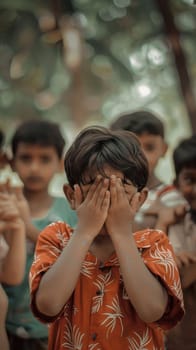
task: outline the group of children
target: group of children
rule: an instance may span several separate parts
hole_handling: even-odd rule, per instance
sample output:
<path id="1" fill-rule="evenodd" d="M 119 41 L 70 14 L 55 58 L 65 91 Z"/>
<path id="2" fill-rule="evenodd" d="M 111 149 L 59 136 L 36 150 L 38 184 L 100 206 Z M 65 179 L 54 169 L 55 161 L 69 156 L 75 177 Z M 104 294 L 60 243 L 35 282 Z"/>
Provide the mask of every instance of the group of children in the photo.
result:
<path id="1" fill-rule="evenodd" d="M 196 343 L 195 312 L 196 280 L 196 134 L 180 142 L 173 154 L 175 181 L 170 186 L 163 183 L 155 176 L 155 169 L 159 160 L 167 151 L 163 123 L 151 113 L 144 110 L 119 116 L 109 127 L 93 126 L 82 130 L 64 155 L 65 141 L 57 124 L 43 120 L 26 121 L 19 125 L 11 139 L 12 158 L 8 161 L 22 181 L 23 187 L 14 187 L 8 182 L 0 185 L 0 304 L 2 311 L 0 315 L 0 349 L 41 350 L 45 349 L 54 350 L 69 349 L 92 350 L 122 349 L 133 350 L 141 349 L 158 350 L 192 350 Z M 65 197 L 56 197 L 50 194 L 49 187 L 52 178 L 62 167 L 63 159 L 66 177 L 64 188 Z M 7 162 L 2 152 L 2 166 Z"/>

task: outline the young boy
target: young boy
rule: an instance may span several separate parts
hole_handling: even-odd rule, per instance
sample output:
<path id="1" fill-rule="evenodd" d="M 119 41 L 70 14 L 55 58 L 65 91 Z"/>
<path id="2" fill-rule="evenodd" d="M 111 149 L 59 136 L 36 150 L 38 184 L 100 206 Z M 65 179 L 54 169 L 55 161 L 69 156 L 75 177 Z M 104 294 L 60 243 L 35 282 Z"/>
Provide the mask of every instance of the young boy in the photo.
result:
<path id="1" fill-rule="evenodd" d="M 64 220 L 69 224 L 74 227 L 76 220 L 76 216 L 75 212 L 71 210 L 69 205 L 65 198 L 59 198 L 51 196 L 48 191 L 49 185 L 53 177 L 61 168 L 62 158 L 65 142 L 57 124 L 43 120 L 29 120 L 19 125 L 14 134 L 11 142 L 13 157 L 12 163 L 13 168 L 18 174 L 23 183 L 23 193 L 17 190 L 18 205 L 26 227 L 27 245 L 27 259 L 25 276 L 20 286 L 14 287 L 6 287 L 6 292 L 9 299 L 9 307 L 7 319 L 7 328 L 9 335 L 11 350 L 18 349 L 33 349 L 37 350 L 47 348 L 47 343 L 48 331 L 47 327 L 36 320 L 33 315 L 30 309 L 30 301 L 28 280 L 29 270 L 33 260 L 34 250 L 37 239 L 41 230 L 50 223 L 59 220 Z"/>
<path id="2" fill-rule="evenodd" d="M 35 259 L 30 272 L 31 305 L 34 313 L 41 321 L 49 323 L 49 350 L 88 349 L 117 349 L 163 349 L 162 329 L 173 327 L 183 316 L 183 303 L 178 270 L 173 257 L 173 252 L 166 235 L 160 231 L 146 230 L 133 234 L 132 223 L 136 212 L 146 198 L 147 192 L 145 187 L 148 176 L 148 168 L 147 161 L 134 134 L 126 131 L 112 131 L 102 127 L 93 127 L 82 130 L 65 155 L 65 170 L 69 184 L 64 186 L 64 191 L 72 207 L 78 213 L 78 225 L 74 231 L 65 223 L 53 223 L 43 230 L 39 237 L 36 249 Z"/>
<path id="3" fill-rule="evenodd" d="M 176 177 L 175 184 L 186 200 L 189 205 L 189 209 L 181 222 L 169 227 L 169 238 L 173 246 L 176 255 L 178 266 L 180 270 L 182 284 L 186 311 L 185 316 L 181 323 L 170 332 L 168 333 L 167 342 L 167 349 L 170 350 L 176 349 L 181 350 L 190 350 L 195 349 L 196 343 L 196 135 L 193 136 L 180 142 L 180 143 L 176 148 L 173 155 Z"/>
<path id="4" fill-rule="evenodd" d="M 25 229 L 23 221 L 21 219 L 20 214 L 17 208 L 17 204 L 15 200 L 11 195 L 4 193 L 0 193 L 0 310 L 0 348 L 4 350 L 9 350 L 9 345 L 6 330 L 6 326 L 5 322 L 8 308 L 8 300 L 4 290 L 1 283 L 5 283 L 11 285 L 15 285 L 20 284 L 24 276 L 25 264 L 26 253 L 25 246 Z"/>
<path id="5" fill-rule="evenodd" d="M 148 227 L 153 228 L 157 227 L 157 221 L 159 213 L 159 207 L 158 202 L 167 206 L 183 206 L 184 202 L 176 189 L 174 185 L 166 185 L 156 176 L 155 171 L 159 161 L 165 155 L 168 146 L 165 141 L 164 123 L 152 113 L 144 110 L 139 110 L 134 112 L 120 115 L 109 127 L 113 130 L 128 130 L 135 133 L 138 137 L 148 162 L 149 170 L 149 176 L 147 186 L 149 190 L 147 199 L 135 218 L 134 227 L 136 230 Z M 182 207 L 180 211 L 184 211 Z"/>
<path id="6" fill-rule="evenodd" d="M 4 350 L 9 350 L 9 344 L 6 329 L 5 322 L 8 306 L 8 299 L 2 286 L 1 283 L 6 283 L 12 285 L 17 285 L 23 280 L 26 254 L 25 247 L 25 229 L 23 221 L 21 219 L 19 211 L 17 208 L 17 201 L 14 195 L 6 192 L 3 186 L 1 184 L 0 193 L 0 311 L 0 348 Z M 0 148 L 0 164 L 1 162 L 0 171 L 7 164 L 5 154 Z M 3 143 L 3 132 L 0 132 L 1 140 Z"/>

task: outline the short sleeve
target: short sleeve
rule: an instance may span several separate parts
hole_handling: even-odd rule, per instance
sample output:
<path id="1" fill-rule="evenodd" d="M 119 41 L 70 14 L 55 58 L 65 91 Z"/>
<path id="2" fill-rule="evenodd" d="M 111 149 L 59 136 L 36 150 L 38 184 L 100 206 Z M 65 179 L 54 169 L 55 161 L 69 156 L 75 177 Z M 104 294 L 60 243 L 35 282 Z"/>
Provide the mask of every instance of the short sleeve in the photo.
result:
<path id="1" fill-rule="evenodd" d="M 66 244 L 69 238 L 72 231 L 70 227 L 64 223 L 59 222 L 48 225 L 40 234 L 36 246 L 33 264 L 32 264 L 29 275 L 30 292 L 31 300 L 31 307 L 32 311 L 37 318 L 42 322 L 47 323 L 51 322 L 59 316 L 51 317 L 47 316 L 40 313 L 36 306 L 35 299 L 36 293 L 39 287 L 40 282 L 43 275 L 55 262 L 61 253 L 63 248 Z"/>
<path id="2" fill-rule="evenodd" d="M 150 247 L 146 249 L 143 254 L 144 261 L 149 270 L 158 278 L 167 291 L 168 295 L 168 304 L 164 314 L 160 320 L 156 323 L 163 329 L 169 329 L 173 327 L 180 321 L 184 314 L 184 310 L 183 297 L 179 272 L 177 266 L 175 262 L 175 258 L 173 249 L 167 237 L 163 232 L 159 231 L 154 231 L 154 233 L 150 239 Z"/>

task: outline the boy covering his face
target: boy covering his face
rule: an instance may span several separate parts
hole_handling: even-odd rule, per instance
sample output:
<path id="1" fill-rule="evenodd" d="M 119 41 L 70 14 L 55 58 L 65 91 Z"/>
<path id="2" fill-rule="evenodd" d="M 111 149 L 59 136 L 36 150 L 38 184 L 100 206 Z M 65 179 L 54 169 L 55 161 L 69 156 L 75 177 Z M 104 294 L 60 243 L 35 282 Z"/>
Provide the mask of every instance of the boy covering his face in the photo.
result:
<path id="1" fill-rule="evenodd" d="M 147 229 L 133 234 L 132 223 L 136 212 L 145 200 L 147 193 L 145 186 L 148 178 L 148 164 L 136 136 L 128 131 L 112 131 L 102 127 L 90 127 L 81 131 L 67 152 L 65 158 L 65 171 L 69 182 L 63 188 L 72 208 L 77 211 L 78 219 L 77 227 L 74 231 L 65 223 L 60 222 L 51 224 L 43 230 L 39 237 L 34 261 L 30 272 L 31 306 L 34 313 L 42 322 L 50 323 L 49 332 L 49 350 L 72 349 L 97 349 L 112 350 L 142 348 L 164 350 L 163 330 L 173 327 L 183 316 L 183 301 L 178 270 L 174 260 L 173 251 L 167 237 L 163 232 Z"/>

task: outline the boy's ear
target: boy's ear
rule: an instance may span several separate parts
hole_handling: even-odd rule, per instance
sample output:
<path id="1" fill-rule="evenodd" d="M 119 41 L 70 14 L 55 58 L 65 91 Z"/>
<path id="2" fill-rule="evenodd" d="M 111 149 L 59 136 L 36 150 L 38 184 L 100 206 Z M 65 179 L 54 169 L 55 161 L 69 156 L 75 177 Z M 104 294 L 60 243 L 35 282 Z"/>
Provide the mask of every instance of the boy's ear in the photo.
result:
<path id="1" fill-rule="evenodd" d="M 140 195 L 139 199 L 138 206 L 137 210 L 140 210 L 138 209 L 142 206 L 146 199 L 148 195 L 148 190 L 146 186 L 145 188 L 144 188 L 140 191 Z"/>
<path id="2" fill-rule="evenodd" d="M 70 204 L 70 205 L 73 210 L 77 209 L 75 207 L 75 196 L 74 191 L 70 185 L 68 184 L 64 184 L 63 189 L 65 195 Z"/>

